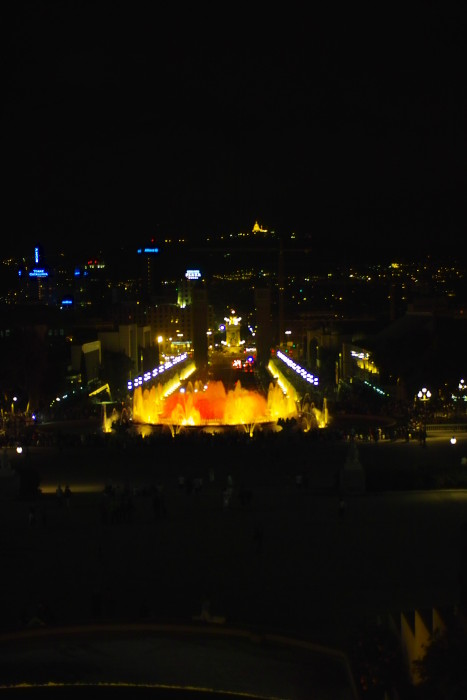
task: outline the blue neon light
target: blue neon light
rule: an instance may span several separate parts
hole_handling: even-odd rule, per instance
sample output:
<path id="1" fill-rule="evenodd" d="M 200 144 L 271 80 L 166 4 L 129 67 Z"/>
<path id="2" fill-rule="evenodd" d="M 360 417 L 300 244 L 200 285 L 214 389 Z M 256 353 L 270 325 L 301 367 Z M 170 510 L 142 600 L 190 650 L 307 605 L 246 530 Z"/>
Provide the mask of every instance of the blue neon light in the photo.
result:
<path id="1" fill-rule="evenodd" d="M 149 381 L 154 377 L 161 374 L 168 369 L 187 359 L 188 355 L 187 353 L 182 353 L 184 354 L 179 355 L 172 360 L 167 361 L 151 371 L 146 372 L 143 376 L 136 377 L 134 380 L 129 380 L 127 383 L 127 387 L 129 391 Z"/>
<path id="2" fill-rule="evenodd" d="M 319 379 L 311 373 L 309 373 L 306 369 L 302 368 L 299 364 L 294 362 L 291 358 L 280 351 L 277 351 L 277 357 L 280 359 L 292 369 L 306 381 L 314 386 L 318 386 L 319 382 Z"/>

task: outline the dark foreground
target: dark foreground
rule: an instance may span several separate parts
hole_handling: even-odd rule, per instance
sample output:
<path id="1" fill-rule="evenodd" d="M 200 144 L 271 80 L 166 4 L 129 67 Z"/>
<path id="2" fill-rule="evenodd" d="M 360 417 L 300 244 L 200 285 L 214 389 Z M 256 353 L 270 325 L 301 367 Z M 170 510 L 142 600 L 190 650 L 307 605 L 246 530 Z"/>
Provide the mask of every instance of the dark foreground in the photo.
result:
<path id="1" fill-rule="evenodd" d="M 27 632 L 37 627 L 51 631 L 70 626 L 109 625 L 115 630 L 123 625 L 194 627 L 202 636 L 209 626 L 219 630 L 246 630 L 248 636 L 278 635 L 336 649 L 349 650 L 367 626 L 408 609 L 456 606 L 460 601 L 461 527 L 467 515 L 467 493 L 462 490 L 376 492 L 345 496 L 346 511 L 339 513 L 336 474 L 345 458 L 346 445 L 316 444 L 306 455 L 278 452 L 278 459 L 247 451 L 240 462 L 233 462 L 233 454 L 187 445 L 183 460 L 171 460 L 168 452 L 98 448 L 31 449 L 28 458 L 41 477 L 41 497 L 2 500 L 0 530 L 2 584 L 0 623 L 4 634 Z M 424 450 L 418 445 L 369 445 L 358 448 L 364 469 L 385 469 L 392 459 L 407 460 L 407 468 L 417 460 L 440 459 L 446 446 L 433 443 Z M 54 493 L 57 484 L 70 484 L 72 495 L 68 503 L 59 503 Z M 307 465 L 305 485 L 298 486 L 296 477 Z M 232 494 L 227 506 L 224 492 L 232 476 Z M 187 479 L 194 487 L 197 478 L 203 479 L 199 490 L 186 488 Z M 206 649 L 212 646 L 212 638 L 194 643 Z M 105 485 L 112 485 L 114 496 L 103 495 Z M 208 600 L 211 619 L 201 614 Z M 127 489 L 127 508 L 118 507 Z M 179 475 L 186 477 L 183 488 L 178 484 Z M 247 656 L 259 654 L 249 646 Z M 171 632 L 169 646 L 176 644 Z M 35 515 L 30 523 L 30 507 Z"/>

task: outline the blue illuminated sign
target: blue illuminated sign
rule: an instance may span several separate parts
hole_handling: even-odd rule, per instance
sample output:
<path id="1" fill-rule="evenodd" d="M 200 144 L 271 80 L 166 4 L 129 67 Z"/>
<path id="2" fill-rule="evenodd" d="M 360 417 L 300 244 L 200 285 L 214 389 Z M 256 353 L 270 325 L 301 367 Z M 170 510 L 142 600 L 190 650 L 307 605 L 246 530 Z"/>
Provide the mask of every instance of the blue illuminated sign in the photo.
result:
<path id="1" fill-rule="evenodd" d="M 35 268 L 29 272 L 29 276 L 32 277 L 36 277 L 41 278 L 48 277 L 48 272 L 46 271 L 42 268 Z"/>
<path id="2" fill-rule="evenodd" d="M 138 250 L 137 248 L 137 253 L 140 254 L 144 253 L 147 254 L 155 254 L 159 252 L 159 249 L 156 247 L 152 248 L 146 247 L 143 249 L 139 248 Z"/>

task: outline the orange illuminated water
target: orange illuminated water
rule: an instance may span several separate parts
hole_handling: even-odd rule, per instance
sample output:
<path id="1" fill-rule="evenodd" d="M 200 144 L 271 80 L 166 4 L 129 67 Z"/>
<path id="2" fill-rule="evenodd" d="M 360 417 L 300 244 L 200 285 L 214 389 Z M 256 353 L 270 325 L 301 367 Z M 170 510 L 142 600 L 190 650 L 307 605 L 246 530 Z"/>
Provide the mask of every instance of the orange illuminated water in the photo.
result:
<path id="1" fill-rule="evenodd" d="M 147 390 L 137 386 L 134 392 L 133 403 L 133 422 L 148 424 L 194 425 L 244 425 L 270 422 L 297 416 L 297 409 L 295 401 L 284 394 L 280 387 L 274 384 L 270 385 L 267 398 L 259 392 L 244 389 L 238 381 L 233 389 L 227 391 L 221 381 L 212 381 L 205 387 L 199 383 L 188 383 L 185 391 L 176 391 L 166 396 L 162 385 L 156 385 Z"/>

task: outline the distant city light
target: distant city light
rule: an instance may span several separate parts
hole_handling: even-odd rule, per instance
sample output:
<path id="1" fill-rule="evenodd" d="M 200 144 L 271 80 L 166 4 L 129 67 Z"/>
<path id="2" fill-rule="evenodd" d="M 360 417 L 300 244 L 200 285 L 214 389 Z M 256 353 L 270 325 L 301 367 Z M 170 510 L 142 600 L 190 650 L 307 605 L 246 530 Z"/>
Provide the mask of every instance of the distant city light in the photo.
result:
<path id="1" fill-rule="evenodd" d="M 352 350 L 351 352 L 351 356 L 361 360 L 368 360 L 369 358 L 369 353 L 367 352 L 362 352 L 364 351 L 359 352 Z"/>

